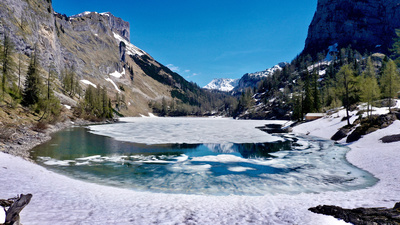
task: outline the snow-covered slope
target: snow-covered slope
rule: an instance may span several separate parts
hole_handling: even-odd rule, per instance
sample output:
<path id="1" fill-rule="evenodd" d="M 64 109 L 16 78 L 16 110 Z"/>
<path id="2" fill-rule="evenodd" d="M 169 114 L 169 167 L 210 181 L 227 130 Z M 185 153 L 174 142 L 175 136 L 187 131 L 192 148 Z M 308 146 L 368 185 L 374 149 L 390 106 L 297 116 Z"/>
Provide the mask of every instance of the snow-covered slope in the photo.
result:
<path id="1" fill-rule="evenodd" d="M 283 62 L 274 66 L 263 71 L 252 73 L 248 73 L 247 75 L 254 78 L 260 78 L 267 77 L 271 75 L 276 71 L 278 70 L 282 70 L 287 64 L 288 63 Z"/>
<path id="2" fill-rule="evenodd" d="M 263 71 L 256 72 L 252 73 L 247 73 L 242 76 L 242 77 L 239 81 L 239 83 L 235 89 L 237 91 L 242 91 L 246 88 L 251 87 L 255 87 L 259 81 L 263 80 L 262 79 L 267 77 L 271 75 L 276 71 L 278 70 L 282 70 L 287 64 L 286 62 L 283 62 Z"/>
<path id="3" fill-rule="evenodd" d="M 213 79 L 210 83 L 203 87 L 206 89 L 223 91 L 228 92 L 232 90 L 238 85 L 239 81 L 239 79 L 232 79 L 221 78 L 217 79 Z"/>

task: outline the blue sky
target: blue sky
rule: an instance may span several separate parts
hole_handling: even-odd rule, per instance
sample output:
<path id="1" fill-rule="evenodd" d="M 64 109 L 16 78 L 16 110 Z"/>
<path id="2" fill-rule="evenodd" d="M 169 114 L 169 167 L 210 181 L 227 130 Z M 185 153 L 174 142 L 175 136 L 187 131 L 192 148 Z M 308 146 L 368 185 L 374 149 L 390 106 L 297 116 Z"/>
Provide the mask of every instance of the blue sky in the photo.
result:
<path id="1" fill-rule="evenodd" d="M 77 0 L 52 0 L 55 11 L 69 16 L 86 11 L 109 12 L 129 22 L 131 27 L 131 42 L 138 47 L 147 52 L 159 62 L 173 69 L 188 80 L 204 86 L 214 78 L 239 78 L 246 73 L 264 70 L 284 61 L 290 61 L 302 51 L 307 34 L 308 27 L 316 10 L 317 0 L 307 0 L 303 1 L 293 0 L 280 1 L 276 0 L 171 0 Z"/>

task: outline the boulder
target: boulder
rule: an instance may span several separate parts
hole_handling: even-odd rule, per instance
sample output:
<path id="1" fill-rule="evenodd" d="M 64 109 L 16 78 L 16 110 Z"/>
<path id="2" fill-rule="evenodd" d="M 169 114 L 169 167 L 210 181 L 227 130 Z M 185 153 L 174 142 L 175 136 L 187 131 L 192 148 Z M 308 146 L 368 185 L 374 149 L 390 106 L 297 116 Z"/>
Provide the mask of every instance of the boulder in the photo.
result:
<path id="1" fill-rule="evenodd" d="M 366 208 L 346 209 L 336 206 L 326 205 L 314 207 L 309 209 L 312 212 L 332 216 L 338 219 L 341 219 L 352 224 L 357 225 L 381 224 L 390 225 L 398 225 L 400 222 L 400 201 L 392 208 Z"/>
<path id="2" fill-rule="evenodd" d="M 331 138 L 331 140 L 336 141 L 338 141 L 346 137 L 350 130 L 345 128 L 342 128 L 338 130 Z"/>

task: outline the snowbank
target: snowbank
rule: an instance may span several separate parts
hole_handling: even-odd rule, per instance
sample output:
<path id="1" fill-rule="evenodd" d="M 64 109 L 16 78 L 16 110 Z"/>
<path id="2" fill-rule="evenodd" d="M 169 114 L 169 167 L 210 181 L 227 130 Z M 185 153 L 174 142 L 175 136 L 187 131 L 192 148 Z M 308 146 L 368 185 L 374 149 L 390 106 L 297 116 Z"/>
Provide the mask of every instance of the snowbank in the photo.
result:
<path id="1" fill-rule="evenodd" d="M 26 225 L 33 224 L 150 224 L 154 223 L 169 224 L 313 224 L 345 224 L 333 218 L 308 212 L 308 208 L 322 204 L 335 205 L 347 208 L 362 207 L 391 207 L 400 200 L 400 165 L 398 161 L 400 154 L 398 143 L 384 144 L 378 140 L 385 135 L 400 133 L 400 121 L 395 121 L 391 126 L 368 135 L 356 142 L 349 145 L 352 150 L 347 155 L 348 160 L 355 165 L 370 172 L 380 180 L 375 186 L 365 189 L 347 192 L 326 192 L 318 194 L 247 196 L 221 196 L 168 194 L 141 192 L 88 183 L 51 172 L 37 165 L 7 154 L 0 153 L 0 198 L 8 198 L 20 193 L 33 193 L 32 202 L 21 212 L 22 223 Z M 330 137 L 337 128 L 341 126 L 340 117 L 334 116 L 303 124 L 295 128 L 295 132 L 306 133 L 317 136 Z M 232 168 L 236 170 L 243 170 L 247 168 Z"/>

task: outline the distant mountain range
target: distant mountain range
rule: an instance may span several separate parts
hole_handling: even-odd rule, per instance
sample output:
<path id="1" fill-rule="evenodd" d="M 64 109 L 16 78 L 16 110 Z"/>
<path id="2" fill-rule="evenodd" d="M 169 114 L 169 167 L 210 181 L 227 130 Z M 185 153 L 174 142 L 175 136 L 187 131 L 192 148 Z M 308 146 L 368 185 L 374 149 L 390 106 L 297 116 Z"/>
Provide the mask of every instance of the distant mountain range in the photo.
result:
<path id="1" fill-rule="evenodd" d="M 204 89 L 223 91 L 224 92 L 228 92 L 232 91 L 235 87 L 237 87 L 239 83 L 239 79 L 220 78 L 215 78 L 217 79 L 213 79 L 210 83 L 203 87 L 206 88 Z"/>
<path id="2" fill-rule="evenodd" d="M 217 79 L 213 79 L 210 83 L 202 88 L 227 92 L 233 91 L 236 92 L 240 92 L 249 87 L 255 87 L 259 81 L 273 74 L 275 71 L 280 70 L 288 64 L 285 61 L 263 71 L 256 72 L 252 73 L 247 73 L 242 76 L 242 78 L 238 79 L 221 78 Z"/>

